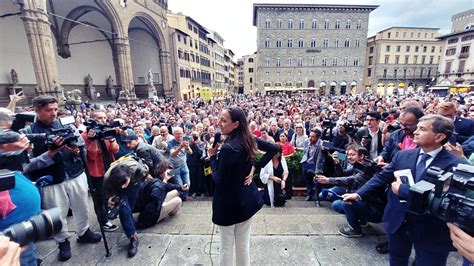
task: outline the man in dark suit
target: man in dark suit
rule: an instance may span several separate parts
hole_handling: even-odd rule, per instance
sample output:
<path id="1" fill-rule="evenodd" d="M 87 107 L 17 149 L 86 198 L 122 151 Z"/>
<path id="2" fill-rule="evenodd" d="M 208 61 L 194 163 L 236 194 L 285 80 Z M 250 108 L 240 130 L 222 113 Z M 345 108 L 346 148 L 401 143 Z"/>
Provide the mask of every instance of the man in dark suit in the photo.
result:
<path id="1" fill-rule="evenodd" d="M 450 119 L 454 121 L 455 132 L 456 134 L 455 138 L 451 138 L 451 144 L 455 145 L 454 141 L 455 142 L 462 144 L 471 136 L 473 135 L 474 129 L 474 121 L 469 119 L 463 118 L 457 116 L 457 108 L 454 102 L 445 102 L 439 103 L 437 111 L 438 114 Z"/>
<path id="2" fill-rule="evenodd" d="M 300 162 L 301 163 L 303 175 L 306 183 L 307 195 L 306 201 L 311 201 L 315 200 L 315 185 L 314 180 L 315 174 L 323 174 L 324 172 L 325 158 L 323 153 L 321 135 L 321 131 L 317 129 L 312 129 L 309 135 L 309 137 L 304 143 L 303 157 Z"/>
<path id="3" fill-rule="evenodd" d="M 382 131 L 379 127 L 381 116 L 378 112 L 370 112 L 366 114 L 367 126 L 362 128 L 356 133 L 355 138 L 356 142 L 366 148 L 369 153 L 369 157 L 374 160 L 382 151 L 384 146 L 382 140 Z"/>
<path id="4" fill-rule="evenodd" d="M 401 151 L 396 154 L 390 164 L 372 178 L 355 193 L 347 194 L 343 196 L 344 201 L 357 201 L 369 196 L 372 192 L 391 185 L 388 194 L 388 201 L 382 221 L 389 237 L 390 265 L 407 265 L 413 244 L 416 252 L 416 265 L 445 265 L 449 252 L 452 248 L 448 227 L 445 222 L 435 217 L 426 214 L 418 216 L 406 212 L 406 201 L 408 197 L 409 185 L 401 182 L 399 177 L 394 177 L 394 172 L 398 170 L 409 169 L 412 173 L 415 183 L 426 178 L 426 169 L 433 166 L 437 166 L 444 170 L 450 170 L 459 163 L 468 163 L 465 160 L 445 150 L 442 146 L 448 141 L 454 130 L 454 125 L 452 121 L 439 115 L 429 115 L 421 118 L 414 133 L 414 142 L 420 147 L 415 149 Z"/>

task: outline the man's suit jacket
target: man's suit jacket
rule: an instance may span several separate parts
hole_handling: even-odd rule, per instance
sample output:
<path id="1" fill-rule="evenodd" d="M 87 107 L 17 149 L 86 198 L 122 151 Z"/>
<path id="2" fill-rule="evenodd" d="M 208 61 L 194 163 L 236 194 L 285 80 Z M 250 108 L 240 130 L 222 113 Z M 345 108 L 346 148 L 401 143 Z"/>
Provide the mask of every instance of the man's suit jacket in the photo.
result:
<path id="1" fill-rule="evenodd" d="M 385 208 L 383 219 L 385 230 L 390 234 L 394 234 L 407 218 L 409 230 L 415 240 L 426 244 L 427 247 L 438 248 L 441 250 L 449 249 L 451 246 L 448 229 L 445 222 L 427 214 L 417 216 L 406 212 L 407 208 L 407 204 L 399 201 L 408 199 L 409 186 L 403 183 L 399 189 L 399 194 L 397 197 L 390 188 L 388 194 L 388 202 Z M 356 192 L 363 199 L 375 191 L 384 189 L 395 180 L 394 171 L 405 169 L 411 169 L 414 179 L 416 175 L 415 171 L 418 157 L 420 152 L 420 148 L 415 149 L 400 151 L 393 158 L 390 164 L 384 168 L 382 172 L 378 173 Z M 437 166 L 444 170 L 450 170 L 459 163 L 467 163 L 467 161 L 447 151 L 443 148 L 424 171 L 421 179 L 426 179 L 426 169 L 433 166 Z"/>
<path id="2" fill-rule="evenodd" d="M 354 137 L 357 143 L 360 144 L 363 137 L 366 136 L 370 136 L 369 130 L 367 127 L 363 127 L 356 133 L 355 137 Z M 382 143 L 382 130 L 379 130 L 378 133 L 377 150 L 377 154 L 380 154 L 382 151 L 384 147 Z M 371 146 L 371 141 L 369 141 L 364 147 L 370 154 Z"/>
<path id="3" fill-rule="evenodd" d="M 318 140 L 316 144 L 317 146 L 314 157 L 315 169 L 313 169 L 315 173 L 320 174 L 324 174 L 325 157 L 323 153 L 322 145 L 322 141 Z M 308 157 L 308 153 L 310 142 L 308 138 L 304 143 L 303 156 L 300 162 L 301 163 L 303 163 L 307 161 L 309 156 Z"/>

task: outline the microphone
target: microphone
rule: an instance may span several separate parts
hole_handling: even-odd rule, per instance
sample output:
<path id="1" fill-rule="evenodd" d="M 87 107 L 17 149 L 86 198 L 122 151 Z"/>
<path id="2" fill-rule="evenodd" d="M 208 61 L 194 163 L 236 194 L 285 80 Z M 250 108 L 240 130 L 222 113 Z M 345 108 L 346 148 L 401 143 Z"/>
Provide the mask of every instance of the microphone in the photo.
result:
<path id="1" fill-rule="evenodd" d="M 215 133 L 214 140 L 212 145 L 212 149 L 213 147 L 214 149 L 221 140 L 221 134 L 222 133 L 219 132 Z"/>

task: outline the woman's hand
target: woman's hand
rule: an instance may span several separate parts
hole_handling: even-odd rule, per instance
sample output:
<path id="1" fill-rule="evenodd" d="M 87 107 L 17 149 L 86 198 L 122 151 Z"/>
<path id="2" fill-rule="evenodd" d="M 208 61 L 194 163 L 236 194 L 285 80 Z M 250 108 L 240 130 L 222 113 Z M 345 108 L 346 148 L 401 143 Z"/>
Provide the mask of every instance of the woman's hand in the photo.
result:
<path id="1" fill-rule="evenodd" d="M 249 185 L 252 183 L 255 170 L 255 166 L 252 165 L 251 171 L 250 171 L 249 175 L 245 177 L 244 181 L 244 185 L 248 186 Z"/>
<path id="2" fill-rule="evenodd" d="M 280 183 L 281 184 L 281 188 L 283 191 L 286 187 L 286 180 L 282 179 Z"/>

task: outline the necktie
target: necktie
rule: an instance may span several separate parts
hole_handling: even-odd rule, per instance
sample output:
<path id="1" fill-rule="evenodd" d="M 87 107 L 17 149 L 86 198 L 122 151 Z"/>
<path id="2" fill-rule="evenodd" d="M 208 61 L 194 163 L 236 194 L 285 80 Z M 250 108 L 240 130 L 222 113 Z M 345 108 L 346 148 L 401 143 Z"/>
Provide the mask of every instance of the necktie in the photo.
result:
<path id="1" fill-rule="evenodd" d="M 431 158 L 430 154 L 424 153 L 422 155 L 421 153 L 421 158 L 419 162 L 416 166 L 416 177 L 415 182 L 416 182 L 420 181 L 425 169 L 426 169 L 426 164 L 427 160 Z"/>

